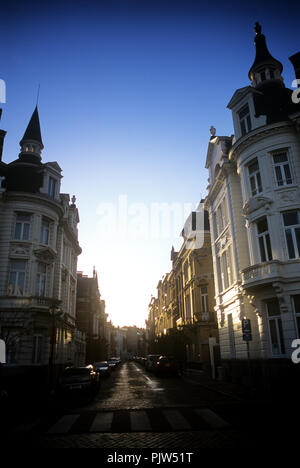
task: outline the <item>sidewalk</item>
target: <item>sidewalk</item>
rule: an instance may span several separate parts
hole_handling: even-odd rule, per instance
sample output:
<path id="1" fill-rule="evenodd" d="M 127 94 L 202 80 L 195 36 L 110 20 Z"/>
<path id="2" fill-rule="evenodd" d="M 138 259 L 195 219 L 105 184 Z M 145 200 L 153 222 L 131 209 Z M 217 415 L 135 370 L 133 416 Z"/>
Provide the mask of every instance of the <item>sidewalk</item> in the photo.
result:
<path id="1" fill-rule="evenodd" d="M 193 383 L 232 398 L 239 400 L 246 400 L 259 398 L 262 399 L 267 398 L 259 392 L 245 385 L 240 384 L 231 382 L 216 380 L 212 379 L 209 375 L 201 371 L 192 371 L 187 369 L 183 371 L 181 376 L 185 381 Z"/>

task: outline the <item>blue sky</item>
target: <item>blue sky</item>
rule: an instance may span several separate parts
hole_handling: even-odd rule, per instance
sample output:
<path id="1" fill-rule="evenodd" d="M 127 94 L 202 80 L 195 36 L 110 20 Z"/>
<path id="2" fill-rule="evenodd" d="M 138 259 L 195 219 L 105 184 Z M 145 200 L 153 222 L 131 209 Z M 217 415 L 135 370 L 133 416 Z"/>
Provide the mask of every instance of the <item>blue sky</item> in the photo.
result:
<path id="1" fill-rule="evenodd" d="M 139 202 L 148 211 L 152 203 L 190 203 L 193 208 L 206 193 L 207 177 L 205 162 L 210 126 L 215 125 L 218 135 L 230 135 L 233 131 L 230 111 L 225 108 L 235 90 L 249 84 L 248 71 L 254 60 L 254 21 L 261 22 L 271 54 L 283 63 L 285 83 L 289 88 L 295 75 L 287 57 L 299 51 L 299 9 L 294 2 L 278 4 L 254 1 L 247 7 L 237 3 L 214 2 L 210 4 L 193 1 L 119 1 L 93 2 L 12 2 L 1 10 L 1 57 L 0 78 L 6 81 L 8 101 L 4 104 L 1 125 L 7 132 L 3 159 L 7 162 L 17 158 L 20 140 L 35 106 L 38 87 L 40 83 L 39 110 L 44 145 L 43 162 L 57 160 L 63 170 L 62 192 L 76 195 L 80 213 L 79 238 L 83 251 L 77 268 L 90 275 L 94 264 L 98 272 L 101 293 L 107 304 L 107 311 L 115 324 L 143 324 L 147 314 L 147 305 L 160 277 L 171 269 L 170 252 L 173 243 L 179 249 L 181 242 L 179 235 L 183 221 L 176 223 L 169 238 L 154 238 L 144 233 L 133 238 L 117 231 L 105 236 L 101 230 L 100 204 L 109 203 L 117 209 L 119 195 L 126 196 L 129 206 Z"/>

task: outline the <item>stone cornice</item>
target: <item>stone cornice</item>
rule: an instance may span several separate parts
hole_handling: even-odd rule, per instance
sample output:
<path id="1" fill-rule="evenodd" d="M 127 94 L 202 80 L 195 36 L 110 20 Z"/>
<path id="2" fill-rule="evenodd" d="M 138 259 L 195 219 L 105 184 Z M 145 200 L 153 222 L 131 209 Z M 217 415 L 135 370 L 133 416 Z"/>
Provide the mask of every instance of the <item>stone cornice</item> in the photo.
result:
<path id="1" fill-rule="evenodd" d="M 229 160 L 236 161 L 240 154 L 247 148 L 257 142 L 262 140 L 268 136 L 281 133 L 285 130 L 289 128 L 293 128 L 294 124 L 289 121 L 266 125 L 253 130 L 241 138 L 237 140 L 235 144 L 234 144 L 229 152 Z"/>
<path id="2" fill-rule="evenodd" d="M 49 197 L 45 195 L 39 194 L 33 194 L 26 192 L 7 192 L 7 191 L 2 194 L 2 198 L 3 202 L 17 201 L 28 202 L 32 203 L 46 206 L 49 208 L 53 209 L 57 212 L 58 216 L 63 216 L 63 208 L 61 204 Z"/>

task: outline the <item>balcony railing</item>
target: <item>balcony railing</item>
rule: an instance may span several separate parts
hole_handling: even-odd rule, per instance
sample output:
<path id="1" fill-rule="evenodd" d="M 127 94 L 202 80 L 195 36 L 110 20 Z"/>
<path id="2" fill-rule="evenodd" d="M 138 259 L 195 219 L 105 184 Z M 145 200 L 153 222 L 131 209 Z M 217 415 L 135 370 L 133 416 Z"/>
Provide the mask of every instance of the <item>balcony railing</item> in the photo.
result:
<path id="1" fill-rule="evenodd" d="M 283 267 L 281 262 L 277 260 L 266 262 L 247 267 L 242 272 L 242 283 L 244 287 L 249 287 L 267 283 L 276 280 L 276 278 L 282 276 L 282 267 Z"/>
<path id="2" fill-rule="evenodd" d="M 4 296 L 0 296 L 0 304 L 5 307 L 28 308 L 36 307 L 38 308 L 45 309 L 49 310 L 50 307 L 57 306 L 62 302 L 57 299 L 48 297 L 28 296 L 17 296 L 8 295 Z"/>

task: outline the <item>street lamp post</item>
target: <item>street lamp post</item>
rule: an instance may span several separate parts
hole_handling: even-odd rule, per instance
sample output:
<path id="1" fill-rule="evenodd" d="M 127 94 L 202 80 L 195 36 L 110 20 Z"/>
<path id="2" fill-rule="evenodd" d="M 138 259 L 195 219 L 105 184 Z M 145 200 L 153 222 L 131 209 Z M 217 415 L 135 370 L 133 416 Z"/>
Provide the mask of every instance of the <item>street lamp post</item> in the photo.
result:
<path id="1" fill-rule="evenodd" d="M 56 317 L 61 316 L 63 312 L 62 310 L 55 305 L 52 305 L 49 309 L 49 313 L 52 320 L 51 323 L 51 343 L 49 359 L 49 387 L 51 392 L 53 391 L 54 375 L 54 347 L 56 340 L 55 333 Z"/>

